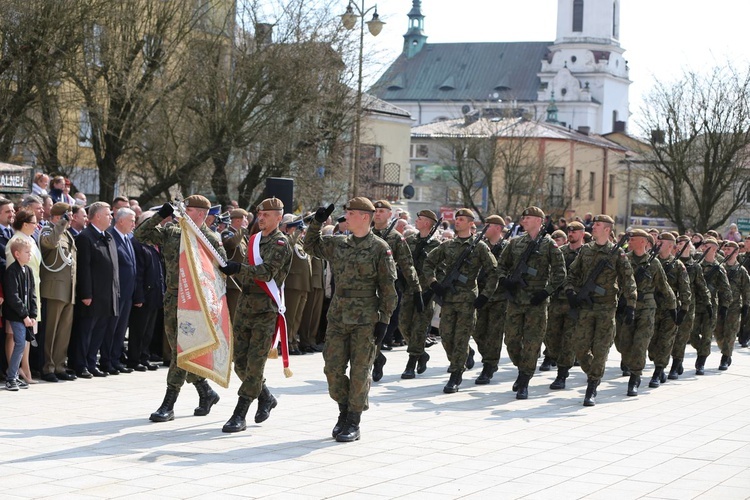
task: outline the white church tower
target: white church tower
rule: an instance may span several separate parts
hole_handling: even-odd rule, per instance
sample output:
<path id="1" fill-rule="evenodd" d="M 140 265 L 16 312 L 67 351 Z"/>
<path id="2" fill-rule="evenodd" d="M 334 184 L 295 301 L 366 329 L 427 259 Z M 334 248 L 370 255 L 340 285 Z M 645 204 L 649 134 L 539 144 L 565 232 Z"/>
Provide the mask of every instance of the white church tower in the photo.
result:
<path id="1" fill-rule="evenodd" d="M 619 45 L 620 25 L 620 0 L 558 0 L 558 14 L 556 39 L 546 60 L 542 62 L 542 70 L 538 75 L 541 81 L 538 97 L 540 104 L 553 102 L 557 110 L 557 121 L 573 128 L 603 134 L 615 131 L 624 131 L 629 116 L 628 99 L 629 80 L 627 62 L 623 57 L 624 49 Z M 540 116 L 546 116 L 543 106 L 537 111 Z"/>

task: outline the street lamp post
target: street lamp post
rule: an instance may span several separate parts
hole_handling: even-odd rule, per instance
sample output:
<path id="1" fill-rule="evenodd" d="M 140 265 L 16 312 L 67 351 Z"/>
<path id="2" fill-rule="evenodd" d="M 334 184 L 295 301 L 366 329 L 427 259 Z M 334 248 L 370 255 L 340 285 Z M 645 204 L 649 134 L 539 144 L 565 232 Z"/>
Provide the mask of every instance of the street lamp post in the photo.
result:
<path id="1" fill-rule="evenodd" d="M 358 20 L 360 29 L 358 63 L 358 80 L 355 107 L 355 131 L 353 139 L 353 150 L 350 175 L 350 184 L 351 198 L 358 196 L 358 184 L 360 165 L 360 140 L 362 105 L 363 61 L 364 29 L 366 23 L 371 35 L 376 36 L 381 32 L 384 22 L 380 21 L 377 11 L 377 5 L 365 9 L 365 1 L 361 0 L 361 5 L 357 5 L 354 1 L 350 0 L 345 13 L 340 16 L 344 28 L 348 30 L 354 29 Z M 371 21 L 364 22 L 365 15 L 372 10 L 374 11 Z"/>

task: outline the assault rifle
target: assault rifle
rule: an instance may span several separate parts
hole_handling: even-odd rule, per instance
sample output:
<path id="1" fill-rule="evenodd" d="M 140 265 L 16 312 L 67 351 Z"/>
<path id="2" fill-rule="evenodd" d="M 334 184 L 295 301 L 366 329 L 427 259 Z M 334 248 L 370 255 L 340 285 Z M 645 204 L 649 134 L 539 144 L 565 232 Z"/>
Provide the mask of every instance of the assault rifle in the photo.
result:
<path id="1" fill-rule="evenodd" d="M 491 252 L 496 259 L 498 259 L 502 251 L 508 242 L 511 238 L 512 231 L 512 227 L 506 231 L 504 236 L 495 244 L 490 248 Z M 478 282 L 483 282 L 487 275 L 487 270 L 483 267 L 478 277 Z"/>
<path id="2" fill-rule="evenodd" d="M 600 286 L 596 284 L 597 279 L 603 271 L 605 267 L 613 267 L 609 263 L 609 257 L 615 255 L 621 250 L 630 237 L 626 232 L 608 254 L 606 258 L 600 259 L 589 274 L 586 280 L 580 289 L 577 295 L 577 299 L 579 307 L 570 309 L 568 314 L 570 318 L 574 320 L 578 319 L 580 310 L 580 305 L 586 304 L 592 306 L 593 304 L 592 294 L 601 295 L 605 295 L 605 290 Z"/>
<path id="3" fill-rule="evenodd" d="M 750 254 L 750 253 L 745 253 L 740 262 L 739 258 L 737 262 L 738 263 L 740 267 L 744 267 L 747 261 Z M 730 282 L 735 278 L 736 274 L 739 271 L 739 267 L 728 272 L 727 275 Z M 727 260 L 729 260 L 729 257 L 727 257 Z"/>
<path id="4" fill-rule="evenodd" d="M 695 261 L 694 265 L 699 264 L 705 259 L 707 252 L 704 251 L 699 258 Z M 719 245 L 716 251 L 716 254 L 724 247 L 727 242 L 726 241 L 722 241 Z"/>
<path id="5" fill-rule="evenodd" d="M 512 272 L 506 279 L 514 290 L 526 288 L 528 284 L 523 277 L 525 275 L 536 276 L 538 273 L 537 269 L 532 268 L 528 266 L 528 260 L 533 253 L 537 253 L 542 240 L 547 235 L 547 230 L 546 226 L 542 226 L 537 236 L 525 249 L 521 255 L 518 262 Z M 507 299 L 511 301 L 515 299 L 514 293 L 506 288 L 505 294 Z"/>
<path id="6" fill-rule="evenodd" d="M 680 249 L 675 256 L 673 260 L 667 263 L 664 267 L 665 274 L 668 274 L 673 269 L 677 262 L 681 257 L 688 246 L 689 246 L 690 242 L 689 240 L 686 240 Z"/>
<path id="7" fill-rule="evenodd" d="M 651 264 L 658 254 L 661 247 L 661 244 L 653 247 L 646 262 L 639 264 L 639 265 L 634 274 L 635 281 L 638 283 L 643 280 L 644 277 L 651 277 L 648 271 Z"/>
<path id="8" fill-rule="evenodd" d="M 391 232 L 395 227 L 399 219 L 400 218 L 394 218 L 390 224 L 384 232 L 380 238 L 386 241 L 387 241 L 387 238 Z"/>
<path id="9" fill-rule="evenodd" d="M 483 229 L 476 235 L 468 246 L 464 249 L 445 276 L 440 282 L 441 287 L 454 293 L 456 292 L 455 283 L 458 282 L 464 284 L 468 283 L 468 276 L 461 273 L 461 268 L 463 264 L 471 255 L 484 236 L 489 226 L 490 225 L 485 225 Z M 434 297 L 436 303 L 442 306 L 442 298 L 436 295 Z"/>
<path id="10" fill-rule="evenodd" d="M 419 240 L 415 248 L 413 255 L 413 259 L 415 268 L 422 267 L 418 266 L 418 262 L 420 262 L 425 258 L 424 252 L 426 247 L 430 240 L 434 235 L 441 223 L 444 218 L 440 217 L 437 222 L 435 222 L 427 236 L 423 239 Z"/>

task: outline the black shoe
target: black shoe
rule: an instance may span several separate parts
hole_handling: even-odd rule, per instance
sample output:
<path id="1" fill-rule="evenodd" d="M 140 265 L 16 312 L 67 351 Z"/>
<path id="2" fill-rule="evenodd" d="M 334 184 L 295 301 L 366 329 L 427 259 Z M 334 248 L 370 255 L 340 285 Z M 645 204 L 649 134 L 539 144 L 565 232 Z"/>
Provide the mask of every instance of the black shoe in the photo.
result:
<path id="1" fill-rule="evenodd" d="M 668 376 L 667 378 L 670 380 L 677 380 L 679 379 L 678 370 L 677 366 L 673 363 Z"/>
<path id="2" fill-rule="evenodd" d="M 227 433 L 234 433 L 246 430 L 246 422 L 245 418 L 250 405 L 252 401 L 251 399 L 239 396 L 238 402 L 232 415 L 222 428 L 222 432 Z"/>
<path id="3" fill-rule="evenodd" d="M 360 439 L 360 432 L 359 423 L 360 425 L 361 412 L 353 412 L 349 411 L 347 415 L 346 421 L 341 431 L 337 434 L 335 438 L 337 442 L 352 442 Z"/>
<path id="4" fill-rule="evenodd" d="M 681 376 L 684 372 L 683 362 L 684 361 L 680 360 L 677 370 L 677 374 Z"/>
<path id="5" fill-rule="evenodd" d="M 421 374 L 425 372 L 427 368 L 427 363 L 430 359 L 430 355 L 425 352 L 423 352 L 418 359 L 416 372 L 417 374 Z"/>
<path id="6" fill-rule="evenodd" d="M 174 420 L 174 414 L 173 410 L 175 402 L 179 393 L 177 391 L 168 388 L 161 406 L 155 412 L 150 415 L 149 420 L 153 422 L 165 422 Z"/>
<path id="7" fill-rule="evenodd" d="M 87 368 L 83 368 L 85 369 L 76 372 L 77 377 L 86 379 L 90 379 L 94 376 L 89 372 Z"/>
<path id="8" fill-rule="evenodd" d="M 597 388 L 599 384 L 599 381 L 592 381 L 588 381 L 588 382 L 584 400 L 583 406 L 590 407 L 597 405 L 595 399 L 597 395 Z"/>
<path id="9" fill-rule="evenodd" d="M 728 359 L 729 357 L 725 355 L 722 355 L 720 363 L 718 370 L 722 371 L 726 371 L 728 368 L 729 364 Z"/>
<path id="10" fill-rule="evenodd" d="M 661 383 L 660 382 L 660 377 L 658 368 L 657 368 L 652 376 L 651 380 L 649 382 L 649 387 L 652 388 L 656 388 L 660 387 Z"/>
<path id="11" fill-rule="evenodd" d="M 100 371 L 107 374 L 112 375 L 118 375 L 121 373 L 120 372 L 117 368 L 113 367 L 101 367 L 100 365 Z M 92 370 L 92 374 L 93 372 L 96 377 L 96 375 Z"/>
<path id="12" fill-rule="evenodd" d="M 340 412 L 338 417 L 337 422 L 332 431 L 332 437 L 335 438 L 340 434 L 343 429 L 345 425 L 348 413 L 348 405 L 338 404 Z"/>
<path id="13" fill-rule="evenodd" d="M 388 344 L 382 344 L 380 348 L 382 352 L 383 351 L 390 351 L 392 350 L 392 346 Z"/>
<path id="14" fill-rule="evenodd" d="M 143 366 L 149 371 L 154 371 L 158 370 L 158 365 L 150 363 L 151 362 L 146 362 L 141 364 L 141 366 Z"/>
<path id="15" fill-rule="evenodd" d="M 54 374 L 57 378 L 59 380 L 71 381 L 76 380 L 77 377 L 75 375 L 67 373 L 68 372 L 58 372 Z"/>
<path id="16" fill-rule="evenodd" d="M 41 380 L 48 382 L 55 383 L 59 381 L 57 376 L 53 373 L 46 373 L 41 376 Z"/>
<path id="17" fill-rule="evenodd" d="M 469 353 L 465 364 L 466 368 L 467 369 L 471 369 L 475 366 L 475 362 L 474 358 L 475 352 L 470 346 L 469 349 Z"/>
<path id="18" fill-rule="evenodd" d="M 520 375 L 519 375 L 512 385 L 512 391 L 517 393 L 519 386 Z"/>
<path id="19" fill-rule="evenodd" d="M 520 374 L 518 380 L 518 389 L 516 395 L 516 399 L 521 400 L 528 399 L 528 385 L 531 378 L 530 376 L 524 374 Z"/>
<path id="20" fill-rule="evenodd" d="M 555 364 L 553 360 L 548 356 L 545 356 L 545 357 L 539 369 L 541 371 L 550 371 L 554 364 Z"/>
<path id="21" fill-rule="evenodd" d="M 462 374 L 458 372 L 452 372 L 448 382 L 443 390 L 444 393 L 449 394 L 458 392 L 460 385 L 462 381 Z"/>
<path id="22" fill-rule="evenodd" d="M 638 388 L 641 382 L 641 377 L 632 373 L 630 376 L 629 384 L 628 382 L 627 396 L 638 396 Z"/>
<path id="23" fill-rule="evenodd" d="M 566 388 L 566 379 L 569 374 L 569 368 L 562 367 L 558 366 L 557 369 L 557 377 L 550 386 L 550 390 L 561 390 Z"/>
<path id="24" fill-rule="evenodd" d="M 134 371 L 133 368 L 128 367 L 123 365 L 118 365 L 114 367 L 121 373 L 131 373 Z"/>
<path id="25" fill-rule="evenodd" d="M 410 355 L 406 366 L 404 371 L 401 376 L 401 379 L 414 379 L 416 376 L 415 371 L 417 362 L 419 357 Z"/>
<path id="26" fill-rule="evenodd" d="M 91 372 L 89 373 L 95 377 L 107 377 L 108 373 L 102 371 L 95 367 L 90 371 Z"/>
<path id="27" fill-rule="evenodd" d="M 141 364 L 137 364 L 135 365 L 130 365 L 128 368 L 135 371 L 140 372 L 145 372 L 147 371 L 147 367 Z"/>
<path id="28" fill-rule="evenodd" d="M 194 384 L 199 395 L 199 405 L 194 410 L 194 416 L 205 416 L 209 414 L 212 406 L 220 401 L 220 397 L 209 385 L 205 379 L 194 383 Z"/>
<path id="29" fill-rule="evenodd" d="M 698 356 L 695 363 L 696 373 L 696 375 L 704 375 L 705 373 L 705 369 L 704 367 L 707 356 Z"/>
<path id="30" fill-rule="evenodd" d="M 258 398 L 258 407 L 254 419 L 255 423 L 261 423 L 269 418 L 271 410 L 277 406 L 277 400 L 270 392 L 265 383 L 263 383 L 262 390 Z"/>
<path id="31" fill-rule="evenodd" d="M 475 385 L 485 385 L 489 384 L 491 379 L 492 379 L 494 374 L 497 370 L 497 367 L 493 365 L 488 363 L 484 363 L 482 372 L 479 376 L 475 381 Z"/>
<path id="32" fill-rule="evenodd" d="M 377 382 L 381 380 L 383 376 L 383 368 L 387 361 L 387 359 L 382 353 L 378 353 L 373 367 L 372 377 L 373 381 Z"/>

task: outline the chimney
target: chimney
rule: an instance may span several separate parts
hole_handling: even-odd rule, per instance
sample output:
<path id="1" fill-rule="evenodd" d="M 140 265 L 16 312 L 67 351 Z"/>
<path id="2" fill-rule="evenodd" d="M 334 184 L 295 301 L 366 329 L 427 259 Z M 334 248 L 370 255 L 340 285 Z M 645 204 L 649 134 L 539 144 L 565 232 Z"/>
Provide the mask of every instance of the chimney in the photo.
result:
<path id="1" fill-rule="evenodd" d="M 588 136 L 590 133 L 590 129 L 592 129 L 588 126 L 579 126 L 577 130 L 580 133 Z"/>
<path id="2" fill-rule="evenodd" d="M 272 44 L 273 25 L 269 23 L 255 23 L 255 37 L 258 47 L 266 46 Z"/>
<path id="3" fill-rule="evenodd" d="M 624 121 L 615 121 L 614 125 L 614 129 L 613 132 L 625 133 L 626 131 L 626 122 Z"/>

